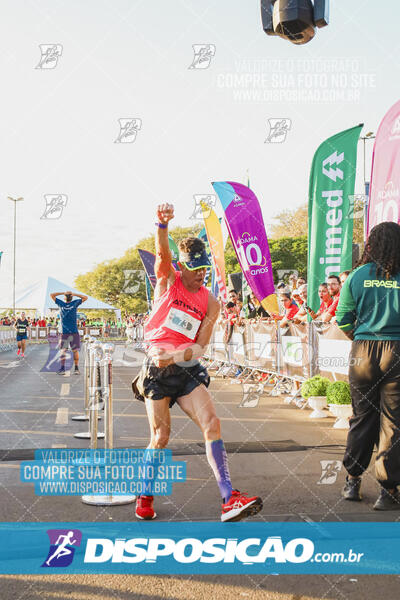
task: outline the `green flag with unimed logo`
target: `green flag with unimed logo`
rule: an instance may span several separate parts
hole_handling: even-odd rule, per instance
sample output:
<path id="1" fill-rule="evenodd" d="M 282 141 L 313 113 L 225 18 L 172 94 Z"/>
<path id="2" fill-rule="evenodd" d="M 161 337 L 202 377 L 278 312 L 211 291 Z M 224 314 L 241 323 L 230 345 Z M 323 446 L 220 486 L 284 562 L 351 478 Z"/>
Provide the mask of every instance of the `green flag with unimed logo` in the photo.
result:
<path id="1" fill-rule="evenodd" d="M 169 247 L 170 250 L 172 255 L 172 261 L 177 262 L 179 259 L 179 252 L 178 248 L 171 235 L 168 235 Z"/>
<path id="2" fill-rule="evenodd" d="M 354 189 L 356 172 L 357 144 L 363 124 L 357 126 L 339 133 L 329 138 L 320 145 L 314 156 L 311 169 L 309 187 L 308 222 L 308 276 L 307 303 L 314 311 L 318 310 L 320 303 L 318 295 L 318 288 L 320 284 L 326 281 L 329 275 L 338 275 L 341 271 L 352 269 L 352 247 L 353 229 L 352 198 L 354 194 Z"/>

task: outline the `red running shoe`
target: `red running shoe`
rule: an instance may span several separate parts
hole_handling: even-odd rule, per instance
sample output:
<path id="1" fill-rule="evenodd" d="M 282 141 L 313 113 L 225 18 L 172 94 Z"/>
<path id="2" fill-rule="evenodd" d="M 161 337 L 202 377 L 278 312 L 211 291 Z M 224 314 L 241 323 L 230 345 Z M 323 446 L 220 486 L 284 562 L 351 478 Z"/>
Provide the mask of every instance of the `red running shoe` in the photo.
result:
<path id="1" fill-rule="evenodd" d="M 233 490 L 229 501 L 222 505 L 221 522 L 229 522 L 238 521 L 244 518 L 257 514 L 263 507 L 262 499 L 259 497 L 248 497 L 248 495 L 237 490 Z"/>
<path id="2" fill-rule="evenodd" d="M 136 509 L 135 514 L 137 518 L 144 520 L 151 520 L 155 518 L 156 514 L 153 508 L 153 504 L 154 498 L 153 496 L 147 496 L 143 495 L 138 497 L 136 503 Z"/>

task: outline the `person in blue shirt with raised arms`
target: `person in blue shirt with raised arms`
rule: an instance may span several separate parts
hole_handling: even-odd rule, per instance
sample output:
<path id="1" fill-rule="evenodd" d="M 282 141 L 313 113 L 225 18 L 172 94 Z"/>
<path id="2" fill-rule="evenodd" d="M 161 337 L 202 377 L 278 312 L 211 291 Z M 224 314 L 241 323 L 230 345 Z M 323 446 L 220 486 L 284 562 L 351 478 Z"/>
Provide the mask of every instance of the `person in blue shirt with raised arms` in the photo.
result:
<path id="1" fill-rule="evenodd" d="M 79 375 L 79 359 L 80 339 L 77 324 L 77 308 L 89 298 L 87 296 L 69 291 L 65 292 L 53 293 L 51 295 L 52 300 L 60 307 L 61 333 L 60 347 L 61 351 L 61 367 L 57 374 L 65 375 L 65 370 L 66 350 L 70 347 L 73 352 L 75 369 L 74 374 Z M 61 294 L 65 296 L 65 302 L 58 298 Z M 73 296 L 77 296 L 77 299 L 73 300 Z"/>

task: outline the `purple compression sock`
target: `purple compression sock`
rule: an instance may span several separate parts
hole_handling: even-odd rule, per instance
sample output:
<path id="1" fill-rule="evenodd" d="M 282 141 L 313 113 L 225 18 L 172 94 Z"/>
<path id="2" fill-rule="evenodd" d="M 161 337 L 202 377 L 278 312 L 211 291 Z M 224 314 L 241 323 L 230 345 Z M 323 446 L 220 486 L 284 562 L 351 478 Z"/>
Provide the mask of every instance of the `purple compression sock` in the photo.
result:
<path id="1" fill-rule="evenodd" d="M 230 478 L 227 455 L 224 444 L 222 439 L 212 441 L 206 441 L 206 453 L 208 461 L 214 473 L 222 497 L 224 502 L 228 501 L 232 492 L 232 486 Z"/>

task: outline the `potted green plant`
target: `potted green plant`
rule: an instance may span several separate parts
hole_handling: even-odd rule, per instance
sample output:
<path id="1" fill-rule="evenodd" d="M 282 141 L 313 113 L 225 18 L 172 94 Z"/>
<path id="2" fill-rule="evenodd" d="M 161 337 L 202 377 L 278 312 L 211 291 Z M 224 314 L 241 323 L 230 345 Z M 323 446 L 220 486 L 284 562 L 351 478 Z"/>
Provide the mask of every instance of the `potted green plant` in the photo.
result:
<path id="1" fill-rule="evenodd" d="M 348 429 L 349 427 L 349 423 L 348 419 L 352 416 L 352 410 L 350 386 L 348 382 L 344 381 L 335 381 L 328 386 L 327 393 L 327 400 L 330 406 L 332 405 L 332 411 L 337 420 L 334 425 L 333 428 Z"/>
<path id="2" fill-rule="evenodd" d="M 324 410 L 327 406 L 326 392 L 330 384 L 330 380 L 320 375 L 316 375 L 303 382 L 301 389 L 301 394 L 308 402 L 308 403 L 313 410 L 309 418 L 324 418 L 328 416 Z"/>

